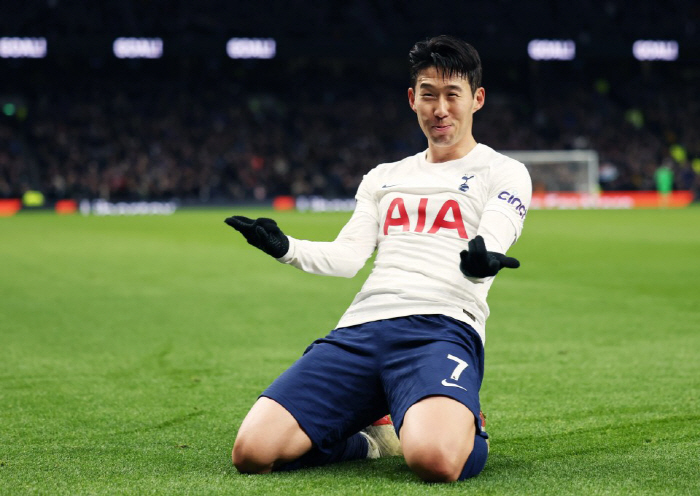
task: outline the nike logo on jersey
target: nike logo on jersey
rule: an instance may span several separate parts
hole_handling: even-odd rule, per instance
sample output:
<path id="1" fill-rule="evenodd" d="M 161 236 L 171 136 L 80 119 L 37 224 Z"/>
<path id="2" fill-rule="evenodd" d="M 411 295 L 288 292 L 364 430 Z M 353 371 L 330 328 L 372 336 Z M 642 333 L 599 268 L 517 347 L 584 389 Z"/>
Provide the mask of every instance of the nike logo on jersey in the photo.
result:
<path id="1" fill-rule="evenodd" d="M 446 381 L 448 380 L 444 379 L 443 379 L 441 383 L 443 386 L 452 387 L 456 387 L 464 390 L 467 391 L 467 389 L 457 384 L 451 383 Z"/>
<path id="2" fill-rule="evenodd" d="M 388 188 L 396 186 L 400 185 L 398 184 L 400 183 L 396 183 L 394 184 L 388 184 L 388 185 L 386 184 L 382 186 L 382 189 Z"/>

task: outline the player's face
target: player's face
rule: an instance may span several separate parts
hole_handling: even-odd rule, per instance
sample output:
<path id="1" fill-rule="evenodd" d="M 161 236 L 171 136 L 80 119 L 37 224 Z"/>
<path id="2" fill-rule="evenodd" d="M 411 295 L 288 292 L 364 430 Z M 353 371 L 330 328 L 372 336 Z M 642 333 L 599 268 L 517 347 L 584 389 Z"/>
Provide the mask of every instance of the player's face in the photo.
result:
<path id="1" fill-rule="evenodd" d="M 454 76 L 446 78 L 436 68 L 432 67 L 421 71 L 418 75 L 415 88 L 409 88 L 408 95 L 411 107 L 417 115 L 420 126 L 429 141 L 429 152 L 431 161 L 444 161 L 459 158 L 467 154 L 476 144 L 472 134 L 473 114 L 483 106 L 485 97 L 484 88 L 479 88 L 473 93 L 466 77 Z"/>

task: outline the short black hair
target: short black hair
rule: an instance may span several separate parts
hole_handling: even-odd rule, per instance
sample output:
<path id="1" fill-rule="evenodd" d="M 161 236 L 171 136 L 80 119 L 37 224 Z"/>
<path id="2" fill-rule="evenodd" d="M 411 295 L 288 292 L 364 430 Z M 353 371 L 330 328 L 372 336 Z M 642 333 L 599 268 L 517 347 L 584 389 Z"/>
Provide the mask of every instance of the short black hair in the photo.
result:
<path id="1" fill-rule="evenodd" d="M 473 93 L 481 86 L 482 74 L 481 60 L 477 51 L 474 47 L 462 40 L 452 36 L 441 35 L 416 43 L 410 51 L 408 57 L 410 65 L 410 87 L 415 88 L 418 75 L 421 71 L 430 67 L 434 67 L 446 77 L 457 76 L 466 77 Z"/>

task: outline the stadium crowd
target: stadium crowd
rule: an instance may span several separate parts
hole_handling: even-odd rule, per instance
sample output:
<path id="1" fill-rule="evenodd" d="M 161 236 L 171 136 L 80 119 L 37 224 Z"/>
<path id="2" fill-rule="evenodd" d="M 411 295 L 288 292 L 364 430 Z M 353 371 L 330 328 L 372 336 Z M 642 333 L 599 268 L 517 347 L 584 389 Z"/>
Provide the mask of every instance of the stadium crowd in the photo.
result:
<path id="1" fill-rule="evenodd" d="M 0 19 L 2 36 L 48 36 L 75 47 L 103 36 L 139 36 L 146 32 L 180 38 L 185 47 L 200 37 L 225 40 L 230 36 L 259 36 L 261 32 L 284 38 L 290 53 L 310 53 L 257 63 L 213 60 L 118 61 L 91 56 L 22 62 L 0 60 L 0 179 L 0 198 L 20 196 L 27 189 L 42 191 L 48 199 L 77 198 L 124 200 L 176 198 L 184 202 L 217 202 L 263 200 L 284 194 L 352 197 L 363 174 L 379 162 L 395 160 L 427 146 L 406 102 L 405 60 L 387 60 L 386 53 L 405 53 L 417 39 L 439 32 L 468 33 L 484 59 L 487 104 L 476 117 L 476 139 L 498 150 L 594 149 L 600 153 L 600 188 L 608 190 L 655 190 L 655 172 L 661 165 L 673 169 L 674 189 L 700 189 L 700 103 L 696 90 L 700 76 L 691 58 L 684 63 L 637 63 L 625 52 L 626 61 L 608 57 L 612 46 L 623 46 L 641 33 L 661 39 L 678 39 L 683 46 L 693 46 L 700 28 L 700 10 L 692 0 L 673 0 L 664 5 L 664 15 L 657 15 L 657 2 L 624 0 L 530 3 L 508 1 L 480 3 L 477 16 L 469 2 L 456 2 L 447 15 L 425 16 L 424 2 L 387 0 L 344 2 L 273 1 L 265 9 L 257 2 L 186 2 L 111 0 L 90 4 L 43 0 L 26 4 L 16 1 Z M 536 63 L 511 55 L 508 47 L 523 46 L 532 36 L 571 37 L 602 55 L 599 60 Z M 288 12 L 304 13 L 304 23 Z"/>
<path id="2" fill-rule="evenodd" d="M 80 79 L 53 80 L 48 84 L 35 76 L 27 82 L 12 115 L 2 115 L 0 122 L 0 197 L 18 197 L 27 189 L 42 191 L 47 199 L 170 200 L 192 203 L 268 200 L 278 195 L 318 195 L 332 198 L 352 197 L 364 173 L 380 162 L 396 160 L 426 147 L 423 137 L 406 102 L 406 81 L 395 78 L 402 70 L 389 68 L 387 78 L 377 66 L 308 61 L 280 64 L 261 81 L 256 76 L 264 63 L 242 65 L 224 78 L 214 69 L 196 79 L 134 68 L 116 74 L 113 69 Z M 498 150 L 594 149 L 600 154 L 600 186 L 606 190 L 655 190 L 655 172 L 662 164 L 673 168 L 675 189 L 700 191 L 700 100 L 682 70 L 667 73 L 662 65 L 606 71 L 607 76 L 582 75 L 586 71 L 547 65 L 492 68 L 486 63 L 487 106 L 477 114 L 476 139 Z"/>

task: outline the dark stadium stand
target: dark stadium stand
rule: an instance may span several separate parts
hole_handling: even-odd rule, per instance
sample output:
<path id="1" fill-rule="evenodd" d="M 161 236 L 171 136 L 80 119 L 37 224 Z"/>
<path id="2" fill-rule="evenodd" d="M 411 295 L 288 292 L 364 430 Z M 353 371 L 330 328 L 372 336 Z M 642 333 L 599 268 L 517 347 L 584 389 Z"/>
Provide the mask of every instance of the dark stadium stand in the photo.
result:
<path id="1" fill-rule="evenodd" d="M 479 49 L 484 60 L 487 105 L 476 117 L 475 138 L 497 149 L 596 149 L 601 157 L 601 188 L 605 190 L 655 190 L 654 172 L 662 163 L 673 167 L 675 189 L 700 191 L 700 70 L 695 56 L 672 62 L 638 62 L 620 48 L 636 36 L 678 39 L 682 46 L 697 47 L 700 10 L 693 2 L 670 1 L 665 16 L 655 16 L 652 2 L 608 1 L 599 9 L 599 2 L 545 3 L 536 9 L 521 2 L 483 2 L 478 16 L 471 15 L 463 2 L 464 16 L 440 16 L 440 22 L 426 21 L 420 10 L 425 2 L 361 1 L 346 5 L 333 2 L 284 2 L 263 11 L 258 3 L 213 1 L 192 7 L 186 1 L 171 9 L 163 2 L 101 2 L 86 8 L 76 2 L 48 1 L 29 9 L 13 5 L 0 21 L 0 36 L 46 36 L 61 53 L 43 60 L 0 60 L 3 77 L 0 83 L 0 198 L 18 198 L 28 189 L 42 191 L 47 199 L 176 200 L 190 204 L 267 200 L 279 195 L 352 196 L 364 173 L 379 162 L 394 160 L 423 149 L 425 141 L 406 102 L 405 54 L 414 41 L 442 31 L 463 36 Z M 153 61 L 123 61 L 98 52 L 100 44 L 117 36 L 156 34 L 168 39 L 191 40 L 192 52 Z M 204 40 L 235 36 L 276 36 L 280 48 L 278 58 L 268 61 L 231 61 L 220 55 L 200 56 Z M 573 37 L 581 47 L 582 56 L 571 62 L 533 62 L 508 47 L 523 46 L 530 37 Z M 305 23 L 294 21 L 286 12 L 304 13 Z"/>

